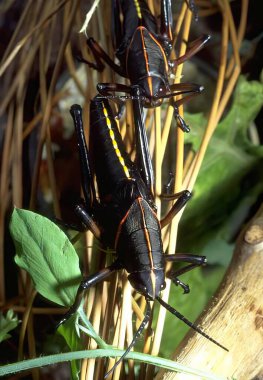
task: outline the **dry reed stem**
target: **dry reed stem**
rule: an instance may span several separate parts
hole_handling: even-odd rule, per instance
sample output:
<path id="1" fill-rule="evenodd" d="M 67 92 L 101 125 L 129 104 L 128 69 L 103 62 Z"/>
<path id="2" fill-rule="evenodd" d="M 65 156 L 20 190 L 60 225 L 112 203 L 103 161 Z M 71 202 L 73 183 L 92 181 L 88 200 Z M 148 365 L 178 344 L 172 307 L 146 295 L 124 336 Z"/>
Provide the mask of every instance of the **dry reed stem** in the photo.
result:
<path id="1" fill-rule="evenodd" d="M 171 106 L 167 108 L 164 125 L 162 133 L 162 150 L 161 159 L 163 160 L 167 144 L 172 121 L 174 112 L 173 107 L 172 108 Z M 182 27 L 185 16 L 187 11 L 187 7 L 185 3 L 184 3 L 175 26 L 174 35 L 177 37 L 179 34 Z M 175 39 L 174 38 L 173 44 L 175 43 Z M 179 69 L 180 71 L 180 67 L 179 65 Z"/>
<path id="2" fill-rule="evenodd" d="M 47 129 L 47 133 L 45 143 L 46 150 L 47 156 L 46 158 L 48 166 L 49 182 L 50 187 L 53 201 L 53 205 L 56 216 L 61 219 L 61 215 L 57 193 L 56 189 L 57 189 L 53 158 L 52 149 L 52 145 L 50 133 L 50 129 Z M 47 102 L 47 87 L 46 78 L 45 59 L 50 55 L 46 54 L 44 45 L 43 36 L 40 39 L 40 53 L 39 66 L 40 88 L 40 95 L 41 109 L 45 109 Z M 52 105 L 52 99 L 51 102 Z"/>
<path id="3" fill-rule="evenodd" d="M 143 312 L 142 311 L 138 304 L 135 300 L 133 296 L 132 298 L 132 307 L 133 311 L 136 315 L 137 317 L 137 323 L 136 327 L 138 328 L 141 321 L 143 320 L 144 316 Z"/>
<path id="4" fill-rule="evenodd" d="M 161 174 L 162 160 L 163 160 L 166 146 L 170 129 L 171 123 L 173 116 L 173 111 L 172 107 L 168 107 L 168 114 L 166 118 L 166 122 L 162 133 L 161 135 L 160 111 L 155 110 L 155 164 L 155 179 L 156 184 L 155 186 L 157 196 L 162 192 Z M 160 308 L 153 342 L 152 343 L 151 354 L 156 355 L 159 350 L 162 332 L 162 327 L 164 324 L 165 314 L 165 310 L 162 308 Z M 174 35 L 177 36 L 183 23 L 184 18 L 187 11 L 187 7 L 186 4 L 183 4 L 182 9 L 178 18 L 176 25 L 176 29 Z M 151 379 L 153 375 L 153 367 L 149 367 L 146 372 L 146 380 Z M 160 219 L 161 211 L 161 202 L 158 196 L 155 200 L 156 204 L 158 207 L 158 216 Z M 166 299 L 166 297 L 169 293 L 169 286 L 168 282 L 166 288 L 163 292 L 163 298 Z M 144 352 L 148 352 L 149 348 L 149 339 L 146 339 L 144 348 Z M 141 364 L 141 371 L 143 367 Z M 161 141 L 161 144 L 158 142 Z M 167 119 L 169 120 L 167 123 Z"/>
<path id="5" fill-rule="evenodd" d="M 184 156 L 184 133 L 179 127 L 176 130 L 177 137 L 176 148 L 176 156 L 175 177 L 174 193 L 181 191 L 183 178 Z M 173 220 L 170 227 L 170 239 L 169 243 L 168 252 L 172 254 L 175 252 L 176 244 L 177 232 L 178 224 L 180 217 L 176 216 Z M 186 12 L 184 26 L 182 32 L 182 40 L 187 41 L 189 37 L 191 22 L 192 18 L 192 14 L 188 8 Z M 183 69 L 183 65 L 177 66 L 176 74 L 178 78 L 180 78 L 182 74 Z M 186 52 L 186 44 L 182 42 L 180 51 L 179 56 L 183 56 Z M 183 118 L 183 110 L 182 105 L 179 109 L 179 113 Z M 176 81 L 179 82 L 179 79 Z"/>
<path id="6" fill-rule="evenodd" d="M 112 324 L 114 307 L 116 301 L 117 283 L 117 279 L 118 275 L 117 274 L 113 274 L 108 288 L 108 295 L 106 309 L 104 324 L 102 334 L 103 339 L 106 341 L 110 340 L 109 339 L 109 334 L 110 328 L 111 322 Z"/>
<path id="7" fill-rule="evenodd" d="M 38 124 L 42 119 L 43 117 L 43 113 L 42 112 L 38 112 L 28 124 L 27 124 L 23 130 L 23 140 L 30 134 L 31 134 L 35 127 L 36 128 Z M 61 99 L 65 98 L 68 94 L 69 95 L 66 91 L 59 91 L 53 96 L 52 101 L 52 105 L 53 107 L 57 105 Z"/>
<path id="8" fill-rule="evenodd" d="M 157 107 L 154 114 L 155 118 L 154 122 L 155 128 L 151 129 L 155 132 L 155 148 L 154 152 L 155 162 L 155 194 L 161 194 L 162 190 L 162 167 L 161 152 L 162 148 L 161 133 L 161 107 Z M 155 202 L 157 209 L 157 214 L 159 221 L 161 217 L 161 202 L 160 197 L 157 197 Z"/>
<path id="9" fill-rule="evenodd" d="M 238 28 L 236 42 L 236 47 L 237 51 L 238 51 L 241 45 L 241 43 L 244 37 L 247 20 L 248 6 L 248 0 L 242 0 L 242 5 L 241 9 L 242 9 L 239 26 Z M 229 61 L 228 67 L 226 71 L 226 75 L 227 79 L 230 76 L 234 66 L 235 65 L 237 64 L 237 60 L 239 60 L 239 56 L 238 54 L 236 55 L 231 57 Z M 235 31 L 235 26 L 233 25 L 234 33 Z M 228 13 L 229 11 L 229 5 L 228 7 Z"/>
<path id="10" fill-rule="evenodd" d="M 46 159 L 48 166 L 49 182 L 52 196 L 53 204 L 53 208 L 56 216 L 61 219 L 61 213 L 60 209 L 58 196 L 57 192 L 56 177 L 55 173 L 53 156 L 52 149 L 52 145 L 50 133 L 50 129 L 48 127 L 45 142 L 46 151 L 47 155 Z"/>
<path id="11" fill-rule="evenodd" d="M 201 166 L 209 141 L 222 114 L 224 108 L 232 92 L 240 71 L 240 65 L 238 51 L 238 44 L 236 44 L 236 36 L 232 16 L 228 2 L 223 2 L 219 4 L 223 10 L 227 10 L 223 23 L 222 38 L 222 46 L 221 61 L 217 86 L 214 100 L 206 132 L 196 159 L 194 161 L 194 169 L 191 173 L 187 188 L 192 189 Z M 221 109 L 220 106 L 219 101 L 223 88 L 227 58 L 228 32 L 228 26 L 230 29 L 231 37 L 233 48 L 233 58 L 236 64 L 233 75 L 230 79 L 228 86 L 224 95 L 222 98 L 222 103 L 223 107 Z M 181 131 L 178 131 L 177 162 L 179 161 L 183 154 L 183 152 L 179 153 L 178 147 L 183 147 L 179 144 Z M 182 166 L 178 163 L 179 175 L 178 177 L 178 171 L 176 171 L 176 180 L 179 178 L 178 182 L 181 186 L 180 169 Z M 246 17 L 242 16 L 242 28 L 245 23 Z M 181 215 L 179 217 L 174 219 L 174 223 L 178 222 Z M 160 327 L 158 322 L 156 329 L 159 333 Z M 247 7 L 243 10 L 242 15 L 246 14 Z M 180 186 L 179 185 L 175 190 L 180 191 Z M 172 231 L 170 236 L 175 236 Z M 220 111 L 216 114 L 218 107 Z M 174 244 L 172 247 L 176 245 L 174 240 Z M 162 318 L 161 321 L 163 323 Z"/>
<path id="12" fill-rule="evenodd" d="M 209 0 L 197 0 L 196 3 L 198 7 L 206 7 L 210 8 L 211 6 L 211 1 Z M 201 9 L 200 10 L 201 12 Z"/>
<path id="13" fill-rule="evenodd" d="M 30 295 L 27 301 L 27 303 L 25 311 L 23 315 L 22 321 L 19 338 L 18 355 L 18 360 L 22 360 L 23 358 L 23 349 L 26 331 L 28 323 L 28 319 L 29 319 L 33 302 L 37 293 L 35 290 L 33 290 Z"/>
<path id="14" fill-rule="evenodd" d="M 203 160 L 209 142 L 212 136 L 215 126 L 215 119 L 218 106 L 221 94 L 223 90 L 224 78 L 226 66 L 227 57 L 228 35 L 228 24 L 224 13 L 222 29 L 222 38 L 221 53 L 220 64 L 217 83 L 213 102 L 208 120 L 208 122 L 200 148 L 197 153 L 197 157 L 193 164 L 195 164 L 191 171 L 190 179 L 187 187 L 191 191 L 193 188 L 195 182 Z"/>
<path id="15" fill-rule="evenodd" d="M 32 12 L 32 7 L 33 0 L 29 0 L 25 6 L 22 14 L 16 26 L 16 28 L 13 34 L 12 35 L 8 45 L 6 49 L 2 58 L 1 65 L 3 68 L 2 63 L 3 61 L 3 63 L 7 61 L 12 49 L 14 49 L 15 41 L 17 38 L 20 31 L 23 30 L 27 16 Z M 5 66 L 8 67 L 8 66 L 9 65 Z"/>
<path id="16" fill-rule="evenodd" d="M 22 207 L 22 151 L 23 133 L 23 122 L 24 116 L 23 112 L 24 108 L 25 90 L 27 86 L 27 79 L 30 75 L 30 68 L 34 59 L 35 53 L 39 47 L 41 39 L 37 37 L 33 41 L 35 42 L 30 51 L 21 51 L 20 61 L 22 64 L 17 66 L 18 69 L 16 73 L 15 78 L 2 104 L 2 111 L 9 106 L 7 126 L 4 142 L 4 152 L 2 163 L 3 167 L 1 173 L 1 192 L 5 192 L 6 196 L 1 199 L 6 201 L 9 193 L 5 187 L 9 185 L 7 178 L 9 164 L 12 170 L 12 193 L 13 203 L 18 207 Z M 29 312 L 33 301 L 34 295 L 27 301 L 27 306 L 23 308 L 24 312 L 23 321 L 21 329 L 19 352 L 20 358 L 24 357 L 23 352 L 23 344 L 26 328 L 28 331 L 28 342 L 29 354 L 31 357 L 35 356 L 35 342 L 34 338 L 33 325 L 30 321 Z M 44 67 L 43 60 L 43 43 L 40 47 L 40 58 L 42 55 L 42 60 L 40 63 L 40 78 L 41 83 L 40 88 L 42 92 L 41 98 L 45 101 L 46 97 L 45 88 L 45 72 L 41 72 L 41 68 Z M 37 12 L 32 11 L 30 15 L 30 21 L 26 25 L 31 31 L 27 34 L 27 38 L 42 25 L 39 25 L 32 31 L 32 27 L 36 20 Z M 23 286 L 23 284 L 28 283 L 30 280 L 21 273 L 22 282 L 20 287 L 22 292 L 22 296 L 26 296 L 30 291 L 31 286 Z M 15 93 L 16 113 L 13 112 L 14 109 L 11 100 Z M 19 34 L 18 29 L 9 45 L 9 51 L 12 47 L 12 43 L 15 39 L 15 36 Z M 2 204 L 1 211 L 1 220 L 4 219 L 3 205 L 7 209 L 7 205 Z M 38 371 L 34 371 L 33 376 L 36 380 L 38 377 Z M 5 69 L 9 66 L 10 60 L 5 61 Z M 24 20 L 27 16 L 27 11 L 21 19 Z M 4 276 L 1 276 L 1 281 L 4 281 Z M 26 43 L 26 39 L 24 39 L 22 45 Z M 1 251 L 1 258 L 3 257 L 2 250 Z M 1 290 L 4 290 L 2 283 Z M 22 22 L 17 26 L 20 27 Z M 4 264 L 0 269 L 4 268 Z M 45 13 L 43 8 L 43 15 Z M 13 132 L 13 139 L 11 139 Z"/>
<path id="17" fill-rule="evenodd" d="M 92 16 L 93 16 L 93 12 L 94 13 L 96 8 L 99 4 L 100 0 L 95 0 L 92 5 L 90 9 L 86 15 L 86 17 L 83 25 L 80 30 L 80 34 L 81 33 L 85 32 L 85 34 Z"/>
<path id="18" fill-rule="evenodd" d="M 222 34 L 221 61 L 215 96 L 206 131 L 199 151 L 193 162 L 194 171 L 193 169 L 187 182 L 190 189 L 193 187 L 206 150 L 211 137 L 222 115 L 223 111 L 232 92 L 240 71 L 240 62 L 238 52 L 238 48 L 241 42 L 237 40 L 232 16 L 228 2 L 223 1 L 218 3 L 222 10 L 224 17 L 223 21 Z M 235 62 L 235 66 L 231 77 L 228 83 L 220 102 L 220 98 L 222 93 L 224 80 L 225 81 L 230 73 L 226 73 L 227 57 L 228 33 L 229 28 L 233 47 L 233 55 L 230 60 L 229 69 L 234 65 L 230 62 Z M 242 25 L 240 28 L 241 32 L 240 36 L 244 33 L 242 30 L 246 22 L 247 8 L 247 4 L 243 4 L 241 21 L 242 19 Z"/>
<path id="19" fill-rule="evenodd" d="M 210 16 L 219 12 L 219 9 L 216 5 L 214 8 L 212 7 L 206 10 L 204 10 L 200 11 L 199 15 L 200 19 L 202 17 L 206 17 Z"/>
<path id="20" fill-rule="evenodd" d="M 43 146 L 45 141 L 46 132 L 49 127 L 49 123 L 52 107 L 52 99 L 55 88 L 63 61 L 64 57 L 64 54 L 71 30 L 74 19 L 75 14 L 79 3 L 79 1 L 73 2 L 71 11 L 68 18 L 68 22 L 64 30 L 64 32 L 54 69 L 49 89 L 48 90 L 46 106 L 44 111 L 43 120 L 40 129 L 40 134 L 36 157 L 36 161 L 33 176 L 31 192 L 30 209 L 35 209 L 36 195 L 38 183 L 39 175 L 39 168 L 41 160 Z"/>
<path id="21" fill-rule="evenodd" d="M 33 316 L 30 312 L 27 325 L 27 336 L 28 342 L 29 358 L 35 358 L 36 356 L 36 345 L 34 331 L 33 320 Z M 32 370 L 32 374 L 33 380 L 38 380 L 40 377 L 40 372 L 39 368 L 35 368 Z"/>
<path id="22" fill-rule="evenodd" d="M 7 111 L 7 120 L 5 132 L 5 137 L 3 145 L 2 158 L 1 172 L 0 193 L 1 198 L 0 209 L 0 239 L 1 243 L 0 248 L 0 306 L 4 305 L 5 301 L 5 291 L 4 254 L 4 223 L 5 217 L 11 197 L 11 194 L 9 189 L 10 179 L 9 174 L 11 167 L 11 162 L 13 153 L 12 144 L 12 135 L 13 131 L 12 127 L 12 123 L 14 115 L 14 107 L 12 104 Z"/>
<path id="23" fill-rule="evenodd" d="M 118 342 L 117 347 L 122 348 L 126 347 L 125 346 L 126 334 L 127 327 L 128 325 L 132 326 L 132 318 L 131 291 L 131 286 L 129 282 L 128 281 L 126 276 L 123 276 L 122 285 L 123 294 L 121 307 L 120 318 L 120 328 L 118 336 Z M 122 366 L 118 366 L 114 372 L 113 376 L 113 380 L 115 380 L 119 379 L 119 377 Z"/>
<path id="24" fill-rule="evenodd" d="M 22 144 L 23 110 L 22 104 L 23 104 L 25 94 L 23 90 L 23 83 L 21 83 L 18 88 L 17 99 L 17 103 L 18 105 L 16 111 L 15 119 L 13 140 L 14 146 L 13 156 L 12 177 L 12 181 L 14 185 L 13 194 L 13 198 L 12 200 L 16 207 L 22 207 Z M 20 99 L 22 103 L 21 105 Z"/>
<path id="25" fill-rule="evenodd" d="M 72 54 L 72 50 L 70 44 L 68 44 L 66 48 L 65 55 L 65 57 L 67 64 L 70 77 L 73 79 L 76 86 L 82 96 L 85 97 L 85 89 L 82 85 L 77 75 L 76 74 L 76 68 Z"/>
<path id="26" fill-rule="evenodd" d="M 231 12 L 227 1 L 219 1 L 219 5 L 221 8 L 223 17 L 222 34 L 221 57 L 217 83 L 215 95 L 204 136 L 200 148 L 194 161 L 191 170 L 190 178 L 187 182 L 187 187 L 191 190 L 194 185 L 204 157 L 207 148 L 214 131 L 221 117 L 225 107 L 232 93 L 240 72 L 240 62 L 238 52 L 238 46 Z M 225 90 L 222 96 L 225 77 L 226 76 L 227 56 L 228 38 L 229 28 L 231 34 L 233 49 L 233 56 L 236 63 L 234 70 Z M 248 11 L 246 7 L 242 9 L 242 15 Z M 244 15 L 241 19 L 245 19 Z"/>
<path id="27" fill-rule="evenodd" d="M 89 318 L 95 330 L 98 334 L 100 331 L 101 318 L 102 312 L 101 314 L 102 306 L 102 285 L 104 284 L 98 284 L 96 287 L 94 300 L 97 300 L 93 304 L 92 316 Z M 89 376 L 94 372 L 94 368 L 96 364 L 96 360 L 91 360 L 93 361 L 88 361 L 87 366 L 87 370 L 86 374 L 87 378 L 91 378 Z M 90 340 L 89 345 L 89 349 L 95 349 L 97 348 L 97 344 L 94 340 Z"/>
<path id="28" fill-rule="evenodd" d="M 130 323 L 127 323 L 126 340 L 127 344 L 128 344 L 132 341 L 133 337 L 133 333 L 134 333 L 133 329 L 132 318 L 132 310 L 130 310 Z M 135 365 L 134 361 L 130 360 L 128 360 L 128 368 L 129 378 L 134 378 L 134 369 Z M 132 298 L 130 293 L 129 298 L 132 304 Z"/>
<path id="29" fill-rule="evenodd" d="M 177 128 L 177 135 L 176 158 L 176 166 L 175 171 L 176 175 L 175 180 L 175 192 L 180 191 L 183 177 L 184 146 L 184 134 L 181 129 Z M 156 326 L 156 330 L 152 345 L 151 354 L 154 355 L 158 355 L 160 347 L 165 320 L 166 310 L 167 309 L 160 307 Z M 185 14 L 184 22 L 183 26 L 182 40 L 187 41 L 190 29 L 191 22 L 192 16 L 191 12 L 187 8 L 185 3 L 182 8 L 181 14 Z M 170 232 L 168 249 L 168 253 L 174 253 L 175 249 L 177 230 L 179 220 L 176 216 L 172 222 L 170 228 Z M 167 303 L 169 298 L 170 286 L 171 284 L 169 280 L 166 283 L 166 288 L 162 293 L 162 297 Z M 153 379 L 154 369 L 151 365 L 147 370 L 146 375 L 146 380 Z M 183 65 L 181 65 L 177 68 L 176 75 L 177 77 L 176 82 L 177 84 L 181 76 Z M 179 56 L 185 54 L 186 48 L 186 44 L 181 44 Z M 180 107 L 179 111 L 182 116 L 182 107 Z M 172 116 L 168 119 L 172 122 Z"/>
<path id="30" fill-rule="evenodd" d="M 120 315 L 121 311 L 119 307 L 118 306 L 117 308 L 115 303 L 114 314 L 114 322 L 113 326 L 115 330 L 114 331 L 114 337 L 113 335 L 112 345 L 115 347 L 117 347 L 121 326 L 121 322 Z M 110 370 L 114 364 L 115 363 L 115 359 L 111 358 L 109 358 L 108 363 L 106 367 L 106 371 Z M 112 378 L 113 374 L 111 374 L 110 376 L 110 380 Z"/>
<path id="31" fill-rule="evenodd" d="M 49 13 L 47 17 L 46 17 L 35 26 L 13 49 L 9 56 L 5 58 L 5 61 L 3 58 L 3 64 L 0 68 L 0 76 L 2 76 L 8 67 L 14 59 L 18 53 L 24 46 L 33 35 L 36 31 L 38 31 L 43 27 L 44 27 L 48 20 L 49 21 L 65 4 L 65 3 L 69 1 L 70 0 L 62 0 L 56 8 Z M 13 39 L 9 42 L 13 43 Z M 28 8 L 26 8 L 26 11 L 28 11 Z M 11 47 L 7 49 L 11 49 Z M 20 25 L 23 26 L 25 25 Z"/>

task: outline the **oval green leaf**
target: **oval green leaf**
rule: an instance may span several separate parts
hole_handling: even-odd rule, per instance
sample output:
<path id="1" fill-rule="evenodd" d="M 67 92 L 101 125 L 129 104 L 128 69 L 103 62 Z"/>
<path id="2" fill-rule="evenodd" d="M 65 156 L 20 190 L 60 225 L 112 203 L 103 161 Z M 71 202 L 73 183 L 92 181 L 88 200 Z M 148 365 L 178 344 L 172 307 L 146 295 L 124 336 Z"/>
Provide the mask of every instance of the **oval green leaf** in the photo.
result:
<path id="1" fill-rule="evenodd" d="M 79 258 L 73 246 L 63 231 L 55 224 L 48 219 L 31 211 L 15 208 L 12 215 L 10 225 L 10 230 L 16 249 L 15 263 L 29 273 L 34 283 L 36 290 L 43 296 L 53 302 L 63 306 L 70 306 L 74 301 L 81 276 L 79 265 Z"/>

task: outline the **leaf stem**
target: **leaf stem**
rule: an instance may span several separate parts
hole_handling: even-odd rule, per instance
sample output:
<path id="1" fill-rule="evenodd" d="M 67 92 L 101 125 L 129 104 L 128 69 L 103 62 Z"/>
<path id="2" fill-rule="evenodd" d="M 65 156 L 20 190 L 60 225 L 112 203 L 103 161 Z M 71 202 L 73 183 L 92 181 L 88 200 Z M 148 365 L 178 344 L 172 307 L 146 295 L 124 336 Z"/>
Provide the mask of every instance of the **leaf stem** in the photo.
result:
<path id="1" fill-rule="evenodd" d="M 0 376 L 4 376 L 10 374 L 35 368 L 63 362 L 77 360 L 87 358 L 92 359 L 106 357 L 120 357 L 124 352 L 124 350 L 112 349 L 106 349 L 86 350 L 50 355 L 6 365 L 0 367 Z M 163 368 L 175 371 L 183 372 L 187 374 L 191 374 L 202 377 L 202 379 L 213 380 L 226 380 L 226 378 L 217 376 L 212 374 L 185 366 L 175 362 L 174 361 L 136 352 L 130 352 L 126 358 L 162 367 Z"/>

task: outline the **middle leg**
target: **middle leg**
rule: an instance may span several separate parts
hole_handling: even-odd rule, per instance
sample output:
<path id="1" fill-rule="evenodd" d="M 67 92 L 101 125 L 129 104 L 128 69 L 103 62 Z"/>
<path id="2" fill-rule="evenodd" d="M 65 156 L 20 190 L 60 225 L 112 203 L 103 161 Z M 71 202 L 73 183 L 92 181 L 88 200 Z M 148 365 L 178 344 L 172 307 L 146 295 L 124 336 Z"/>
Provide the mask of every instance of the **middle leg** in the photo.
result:
<path id="1" fill-rule="evenodd" d="M 113 264 L 103 269 L 98 272 L 83 279 L 78 289 L 75 299 L 74 303 L 67 312 L 57 326 L 58 327 L 64 323 L 74 314 L 75 314 L 79 307 L 81 302 L 81 300 L 85 291 L 96 284 L 108 278 L 112 273 L 120 268 L 116 260 Z"/>
<path id="2" fill-rule="evenodd" d="M 188 285 L 181 281 L 178 277 L 179 276 L 200 266 L 201 266 L 205 265 L 207 261 L 205 256 L 202 256 L 190 254 L 176 254 L 172 255 L 165 255 L 165 261 L 168 262 L 187 263 L 189 264 L 175 271 L 172 270 L 168 272 L 167 277 L 171 279 L 176 286 L 180 286 L 184 289 L 184 293 L 189 293 L 190 289 Z"/>
<path id="3" fill-rule="evenodd" d="M 177 200 L 164 218 L 160 220 L 161 229 L 163 228 L 170 223 L 176 214 L 184 207 L 191 197 L 193 195 L 187 190 L 183 190 L 183 191 L 170 195 L 164 195 L 160 196 L 164 199 L 171 200 L 177 199 Z"/>

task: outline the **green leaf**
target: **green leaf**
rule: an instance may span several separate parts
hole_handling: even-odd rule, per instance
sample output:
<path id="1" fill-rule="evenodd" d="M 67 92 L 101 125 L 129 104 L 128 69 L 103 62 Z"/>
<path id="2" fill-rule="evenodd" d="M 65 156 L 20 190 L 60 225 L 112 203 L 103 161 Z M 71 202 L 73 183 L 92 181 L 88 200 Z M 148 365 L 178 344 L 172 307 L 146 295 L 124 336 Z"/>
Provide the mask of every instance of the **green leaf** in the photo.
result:
<path id="1" fill-rule="evenodd" d="M 207 151 L 193 191 L 193 197 L 187 206 L 182 220 L 181 227 L 182 234 L 179 230 L 179 250 L 194 251 L 200 253 L 207 242 L 215 239 L 229 241 L 231 237 L 235 235 L 245 217 L 250 206 L 263 189 L 262 180 L 262 173 L 263 147 L 254 144 L 249 140 L 248 133 L 249 126 L 253 121 L 263 104 L 263 85 L 257 81 L 249 82 L 241 77 L 237 86 L 230 109 L 217 128 L 212 138 Z M 194 151 L 199 148 L 206 124 L 206 119 L 201 114 L 184 116 L 186 120 L 191 126 L 191 132 L 185 136 L 186 142 L 191 144 Z M 242 201 L 248 193 L 253 196 L 246 208 L 240 207 L 240 218 L 236 218 L 233 214 L 238 207 L 238 203 Z M 183 238 L 187 230 L 187 239 Z M 226 263 L 228 260 L 223 259 Z"/>
<path id="2" fill-rule="evenodd" d="M 220 122 L 216 131 L 217 137 L 222 137 L 229 145 L 233 143 L 240 148 L 250 148 L 254 146 L 248 137 L 247 130 L 251 122 L 254 120 L 263 104 L 263 88 L 262 83 L 255 81 L 247 81 L 242 75 L 238 82 L 234 95 L 233 103 L 226 117 Z"/>
<path id="3" fill-rule="evenodd" d="M 82 341 L 82 340 L 77 332 L 76 327 L 76 319 L 78 319 L 78 314 L 76 314 L 65 323 L 61 325 L 58 329 L 58 333 L 62 335 L 64 338 L 71 352 L 73 352 L 79 350 L 83 348 Z M 79 376 L 80 368 L 80 364 L 79 360 L 72 360 L 71 363 L 71 371 L 72 379 L 78 380 Z"/>
<path id="4" fill-rule="evenodd" d="M 15 260 L 16 264 L 27 271 L 30 275 L 34 283 L 36 290 L 43 296 L 53 302 L 65 306 L 70 306 L 74 301 L 81 275 L 78 256 L 74 248 L 63 231 L 59 229 L 57 225 L 53 223 L 48 219 L 30 211 L 15 208 L 13 212 L 10 224 L 10 229 L 11 235 L 15 244 L 16 252 Z"/>
<path id="5" fill-rule="evenodd" d="M 79 308 L 78 313 L 80 317 L 80 319 L 83 323 L 86 326 L 82 326 L 81 324 L 78 325 L 80 330 L 84 331 L 86 334 L 94 339 L 100 348 L 107 348 L 110 346 L 97 334 L 92 325 L 86 316 L 85 312 L 84 312 L 83 308 Z"/>
<path id="6" fill-rule="evenodd" d="M 13 310 L 8 310 L 6 314 L 6 316 L 5 317 L 1 311 L 0 314 L 0 342 L 1 342 L 11 337 L 11 335 L 7 333 L 16 328 L 20 321 L 19 322 L 18 318 L 16 314 L 14 314 Z"/>

